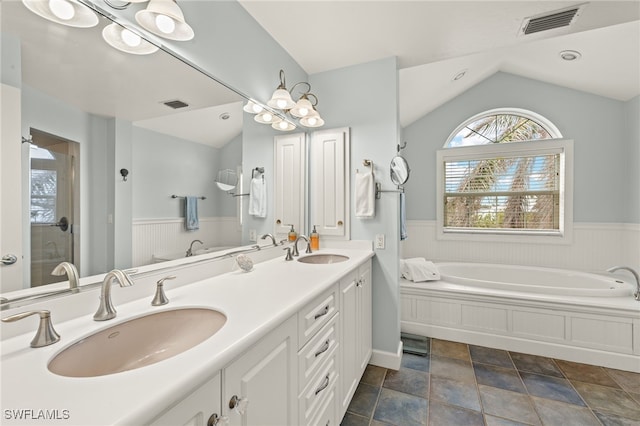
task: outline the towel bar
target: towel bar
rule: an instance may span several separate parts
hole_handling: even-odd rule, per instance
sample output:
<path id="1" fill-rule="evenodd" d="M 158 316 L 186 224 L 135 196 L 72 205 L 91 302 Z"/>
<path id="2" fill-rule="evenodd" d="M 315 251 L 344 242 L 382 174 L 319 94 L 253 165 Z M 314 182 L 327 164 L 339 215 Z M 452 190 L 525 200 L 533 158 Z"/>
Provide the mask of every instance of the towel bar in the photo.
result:
<path id="1" fill-rule="evenodd" d="M 395 190 L 384 190 L 381 188 L 381 184 L 380 182 L 376 182 L 376 192 L 375 196 L 376 200 L 381 198 L 381 193 L 404 193 L 404 188 L 400 188 Z"/>
<path id="2" fill-rule="evenodd" d="M 171 198 L 186 198 L 186 196 L 171 195 Z M 196 198 L 203 200 L 204 200 L 207 198 L 204 196 L 200 196 Z"/>

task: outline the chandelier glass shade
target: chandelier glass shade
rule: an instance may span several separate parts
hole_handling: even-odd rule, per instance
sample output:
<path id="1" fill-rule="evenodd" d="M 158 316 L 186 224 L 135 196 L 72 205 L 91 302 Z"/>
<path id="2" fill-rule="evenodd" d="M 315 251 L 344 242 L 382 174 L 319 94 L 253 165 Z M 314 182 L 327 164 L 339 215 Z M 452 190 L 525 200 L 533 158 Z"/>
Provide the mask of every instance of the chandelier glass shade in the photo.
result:
<path id="1" fill-rule="evenodd" d="M 268 109 L 253 100 L 249 100 L 243 108 L 244 112 L 255 114 L 254 121 L 264 124 L 271 124 L 272 128 L 281 131 L 290 131 L 297 128 L 297 124 L 307 127 L 320 127 L 325 124 L 315 107 L 318 103 L 318 99 L 314 94 L 310 92 L 312 86 L 307 82 L 302 82 L 296 83 L 290 91 L 286 87 L 284 70 L 280 70 L 280 83 L 273 93 L 267 104 Z M 291 97 L 298 85 L 306 87 L 301 93 L 296 101 Z M 294 123 L 294 119 L 299 119 L 298 123 Z"/>

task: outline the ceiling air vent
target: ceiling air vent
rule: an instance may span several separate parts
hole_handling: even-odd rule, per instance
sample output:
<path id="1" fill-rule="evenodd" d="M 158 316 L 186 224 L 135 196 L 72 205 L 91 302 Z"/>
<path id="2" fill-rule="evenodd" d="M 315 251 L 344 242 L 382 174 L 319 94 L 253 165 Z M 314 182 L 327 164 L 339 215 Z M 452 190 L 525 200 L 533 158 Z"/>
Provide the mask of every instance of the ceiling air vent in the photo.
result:
<path id="1" fill-rule="evenodd" d="M 171 108 L 176 109 L 187 107 L 189 106 L 188 104 L 182 101 L 178 100 L 171 100 L 173 101 L 169 101 L 163 102 L 163 104 Z"/>
<path id="2" fill-rule="evenodd" d="M 582 8 L 587 4 L 583 4 L 566 9 L 556 11 L 542 15 L 526 18 L 521 27 L 520 35 L 526 35 L 566 27 L 572 24 L 579 15 Z"/>

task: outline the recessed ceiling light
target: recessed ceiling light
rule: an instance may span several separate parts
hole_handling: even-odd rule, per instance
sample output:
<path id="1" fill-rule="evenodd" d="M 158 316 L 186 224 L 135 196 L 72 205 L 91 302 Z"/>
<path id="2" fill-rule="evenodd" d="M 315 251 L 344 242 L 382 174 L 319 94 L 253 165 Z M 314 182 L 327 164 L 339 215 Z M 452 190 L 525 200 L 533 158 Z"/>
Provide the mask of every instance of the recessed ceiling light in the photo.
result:
<path id="1" fill-rule="evenodd" d="M 463 78 L 466 74 L 467 70 L 465 69 L 459 72 L 453 77 L 452 81 L 457 81 Z"/>
<path id="2" fill-rule="evenodd" d="M 564 50 L 559 53 L 560 57 L 564 60 L 567 61 L 574 61 L 579 60 L 582 56 L 580 52 L 572 50 Z"/>

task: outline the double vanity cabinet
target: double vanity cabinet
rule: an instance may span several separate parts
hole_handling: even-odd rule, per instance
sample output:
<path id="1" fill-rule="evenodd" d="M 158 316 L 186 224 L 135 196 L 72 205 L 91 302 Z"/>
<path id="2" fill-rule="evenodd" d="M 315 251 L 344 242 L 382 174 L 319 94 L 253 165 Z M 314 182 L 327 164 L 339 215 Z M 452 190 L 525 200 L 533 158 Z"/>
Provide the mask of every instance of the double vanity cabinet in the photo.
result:
<path id="1" fill-rule="evenodd" d="M 151 422 L 152 425 L 323 425 L 339 425 L 372 354 L 371 308 L 372 304 L 371 263 L 370 259 L 350 271 L 260 340 L 248 350 L 212 376 L 208 381 Z"/>
<path id="2" fill-rule="evenodd" d="M 132 287 L 112 288 L 117 318 L 104 322 L 92 320 L 99 293 L 90 290 L 65 298 L 39 302 L 28 307 L 3 312 L 3 317 L 27 310 L 50 310 L 54 325 L 61 338 L 59 342 L 42 348 L 29 348 L 37 320 L 8 324 L 2 323 L 2 425 L 32 424 L 26 416 L 65 414 L 54 424 L 67 425 L 246 425 L 336 425 L 340 423 L 372 354 L 372 316 L 371 243 L 348 246 L 306 254 L 287 262 L 281 247 L 271 248 L 273 256 L 255 264 L 252 272 L 244 272 L 226 263 L 199 264 L 136 278 Z M 224 325 L 209 338 L 181 353 L 146 366 L 108 374 L 67 375 L 51 371 L 51 360 L 75 344 L 109 329 L 109 338 L 123 336 L 122 324 L 160 312 L 193 308 L 217 311 L 227 319 Z M 151 299 L 158 279 L 168 274 L 178 276 L 170 283 L 184 283 L 165 289 L 170 303 L 161 307 L 151 306 Z M 342 262 L 318 264 L 298 260 L 320 254 L 330 254 L 329 259 L 342 257 Z M 179 335 L 166 324 L 159 327 L 164 335 Z M 225 264 L 226 271 L 214 273 L 212 269 Z M 127 345 L 117 350 L 127 352 Z"/>

